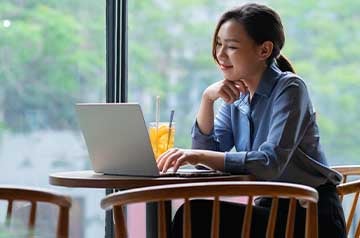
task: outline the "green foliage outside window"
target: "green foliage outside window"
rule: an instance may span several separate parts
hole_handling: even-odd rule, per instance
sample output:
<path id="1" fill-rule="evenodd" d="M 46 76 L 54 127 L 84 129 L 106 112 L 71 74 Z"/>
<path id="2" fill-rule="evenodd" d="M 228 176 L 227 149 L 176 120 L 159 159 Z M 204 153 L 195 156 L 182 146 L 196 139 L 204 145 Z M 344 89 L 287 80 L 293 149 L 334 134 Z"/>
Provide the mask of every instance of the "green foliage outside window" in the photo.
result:
<path id="1" fill-rule="evenodd" d="M 213 0 L 191 1 L 174 0 L 165 2 L 155 1 L 129 1 L 129 73 L 130 77 L 129 88 L 130 99 L 142 101 L 146 104 L 145 111 L 150 121 L 154 119 L 154 102 L 156 94 L 162 96 L 162 119 L 166 120 L 171 109 L 176 108 L 177 130 L 176 144 L 180 147 L 190 147 L 190 130 L 198 108 L 202 91 L 209 84 L 221 79 L 211 56 L 211 40 L 216 21 L 224 10 L 241 3 L 241 1 L 223 2 Z M 270 6 L 280 13 L 286 30 L 286 43 L 283 52 L 293 63 L 297 72 L 307 83 L 316 111 L 321 134 L 321 141 L 332 164 L 354 163 L 358 162 L 360 135 L 360 108 L 358 104 L 360 97 L 360 64 L 360 2 L 356 0 L 338 1 L 321 0 L 317 1 L 304 1 L 274 0 L 272 1 L 260 1 Z"/>
<path id="2" fill-rule="evenodd" d="M 26 132 L 36 129 L 50 129 L 57 130 L 76 128 L 73 104 L 85 100 L 99 101 L 105 95 L 88 95 L 105 83 L 105 55 L 104 48 L 100 46 L 105 40 L 104 20 L 92 19 L 106 14 L 91 14 L 104 9 L 97 9 L 95 4 L 89 1 L 87 14 L 77 9 L 81 5 L 76 1 L 1 1 L 0 9 L 0 132 L 6 129 L 16 132 Z M 167 120 L 171 109 L 176 109 L 175 116 L 177 123 L 176 146 L 183 147 L 190 147 L 190 129 L 195 117 L 202 92 L 207 85 L 222 78 L 212 59 L 210 50 L 213 30 L 217 20 L 222 12 L 240 1 L 193 0 L 189 1 L 179 0 L 163 1 L 148 0 L 144 1 L 129 1 L 129 101 L 141 102 L 147 121 L 154 120 L 155 95 L 161 95 L 161 120 Z M 322 135 L 321 139 L 331 163 L 356 163 L 358 159 L 360 138 L 358 134 L 360 130 L 360 108 L 358 104 L 360 97 L 359 85 L 360 81 L 360 33 L 360 4 L 359 0 L 334 1 L 323 0 L 313 1 L 295 1 L 274 0 L 261 2 L 268 4 L 279 12 L 285 25 L 287 40 L 283 52 L 293 63 L 298 73 L 306 82 L 311 93 Z M 10 26 L 4 27 L 10 22 Z"/>
<path id="3" fill-rule="evenodd" d="M 0 92 L 0 121 L 3 121 L 5 127 L 12 131 L 23 132 L 39 129 L 70 129 L 75 127 L 75 118 L 73 104 L 85 98 L 82 92 L 86 92 L 88 88 L 96 88 L 104 84 L 105 67 L 103 47 L 105 22 L 86 16 L 77 15 L 78 9 L 74 8 L 73 1 L 45 1 L 24 1 L 20 4 L 16 1 L 1 1 L 0 6 L 0 81 L 1 85 Z M 93 35 L 92 41 L 87 41 L 87 35 Z M 84 23 L 93 25 L 93 27 L 83 27 Z M 96 14 L 101 16 L 105 19 L 104 14 Z"/>

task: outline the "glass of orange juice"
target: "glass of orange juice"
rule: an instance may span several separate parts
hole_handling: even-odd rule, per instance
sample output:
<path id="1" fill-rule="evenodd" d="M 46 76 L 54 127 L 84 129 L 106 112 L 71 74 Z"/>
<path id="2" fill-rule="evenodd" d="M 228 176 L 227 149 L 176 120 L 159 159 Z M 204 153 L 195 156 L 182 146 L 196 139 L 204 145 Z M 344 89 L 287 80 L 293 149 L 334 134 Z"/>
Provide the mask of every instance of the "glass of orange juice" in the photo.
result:
<path id="1" fill-rule="evenodd" d="M 163 153 L 169 149 L 174 147 L 175 129 L 175 122 L 172 122 L 171 127 L 170 129 L 169 126 L 169 122 L 159 122 L 158 125 L 158 129 L 156 126 L 157 122 L 150 122 L 149 125 L 148 129 L 151 143 L 154 154 L 156 160 Z"/>

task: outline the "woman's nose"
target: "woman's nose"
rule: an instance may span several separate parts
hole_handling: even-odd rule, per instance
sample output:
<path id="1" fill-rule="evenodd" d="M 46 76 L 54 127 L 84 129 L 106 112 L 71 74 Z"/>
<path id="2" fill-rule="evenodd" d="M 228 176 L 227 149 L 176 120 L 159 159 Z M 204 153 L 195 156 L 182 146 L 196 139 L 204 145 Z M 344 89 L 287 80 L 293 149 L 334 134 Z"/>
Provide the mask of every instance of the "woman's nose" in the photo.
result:
<path id="1" fill-rule="evenodd" d="M 218 48 L 217 53 L 217 58 L 219 59 L 223 59 L 227 57 L 227 55 L 226 54 L 223 46 L 222 46 Z"/>

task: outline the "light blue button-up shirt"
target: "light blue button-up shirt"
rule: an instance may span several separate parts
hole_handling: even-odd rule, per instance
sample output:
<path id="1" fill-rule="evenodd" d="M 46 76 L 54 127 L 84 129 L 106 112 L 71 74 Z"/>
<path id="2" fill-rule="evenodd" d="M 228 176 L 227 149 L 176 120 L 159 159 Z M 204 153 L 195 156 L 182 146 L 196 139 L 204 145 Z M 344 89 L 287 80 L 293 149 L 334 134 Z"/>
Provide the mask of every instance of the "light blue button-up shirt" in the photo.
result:
<path id="1" fill-rule="evenodd" d="M 240 95 L 240 99 L 231 104 L 225 104 L 220 107 L 215 119 L 213 131 L 208 135 L 202 134 L 195 122 L 192 132 L 192 148 L 219 151 L 225 152 L 225 171 L 235 174 L 253 174 L 260 180 L 291 182 L 308 185 L 314 187 L 327 183 L 338 184 L 341 180 L 340 174 L 328 168 L 326 159 L 320 145 L 320 138 L 313 108 L 305 83 L 295 74 L 288 72 L 283 72 L 273 63 L 266 69 L 251 102 L 248 94 Z M 236 152 L 229 151 L 235 146 Z"/>

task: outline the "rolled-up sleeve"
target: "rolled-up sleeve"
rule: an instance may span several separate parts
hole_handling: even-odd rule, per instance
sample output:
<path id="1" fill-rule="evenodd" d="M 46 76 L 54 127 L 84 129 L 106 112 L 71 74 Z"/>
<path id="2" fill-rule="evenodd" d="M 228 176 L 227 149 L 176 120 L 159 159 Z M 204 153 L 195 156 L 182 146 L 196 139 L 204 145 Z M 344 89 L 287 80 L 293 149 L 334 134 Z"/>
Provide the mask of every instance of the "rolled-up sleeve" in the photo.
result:
<path id="1" fill-rule="evenodd" d="M 203 149 L 208 150 L 219 151 L 224 152 L 229 150 L 234 146 L 233 138 L 233 134 L 231 125 L 230 108 L 231 106 L 228 104 L 223 104 L 220 108 L 216 116 L 214 123 L 214 127 L 212 131 L 207 135 L 202 133 L 199 128 L 197 122 L 194 123 L 192 130 L 192 149 Z"/>
<path id="2" fill-rule="evenodd" d="M 200 149 L 209 150 L 218 151 L 219 147 L 219 144 L 215 137 L 214 132 L 214 130 L 211 131 L 210 134 L 207 135 L 202 133 L 199 128 L 197 123 L 195 120 L 194 126 L 193 124 L 191 135 L 192 133 L 192 149 Z"/>
<path id="3" fill-rule="evenodd" d="M 227 172 L 234 174 L 244 174 L 249 173 L 246 171 L 245 162 L 247 155 L 248 152 L 243 152 L 245 151 L 241 152 L 226 152 L 225 155 L 225 166 L 224 170 Z"/>

